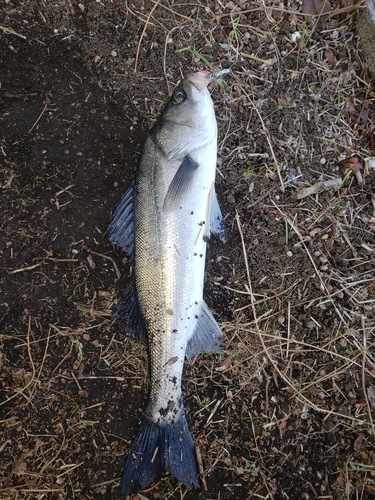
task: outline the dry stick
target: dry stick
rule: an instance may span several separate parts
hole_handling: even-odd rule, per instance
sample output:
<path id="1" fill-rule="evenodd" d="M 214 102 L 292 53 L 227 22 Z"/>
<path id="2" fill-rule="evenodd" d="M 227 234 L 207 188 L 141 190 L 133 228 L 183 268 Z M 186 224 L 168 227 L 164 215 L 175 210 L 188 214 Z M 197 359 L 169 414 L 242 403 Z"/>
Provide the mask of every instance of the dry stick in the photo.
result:
<path id="1" fill-rule="evenodd" d="M 137 69 L 138 60 L 139 56 L 140 47 L 150 19 L 153 12 L 159 4 L 160 0 L 157 0 L 155 3 L 148 16 L 141 35 L 138 45 L 136 55 L 135 65 L 134 69 L 134 73 L 136 73 Z"/>
<path id="2" fill-rule="evenodd" d="M 96 252 L 92 250 L 88 250 L 90 251 L 88 252 L 103 258 L 104 259 L 111 261 L 115 270 L 118 279 L 122 278 L 121 277 L 121 274 L 116 263 L 115 263 L 114 259 L 109 256 Z"/>
<path id="3" fill-rule="evenodd" d="M 47 468 L 57 459 L 63 448 L 65 444 L 66 440 L 66 436 L 64 430 L 64 428 L 62 424 L 60 424 L 61 430 L 63 435 L 62 437 L 62 441 L 59 448 L 57 452 L 51 459 L 47 461 L 41 469 L 40 468 L 39 474 L 42 475 Z"/>
<path id="4" fill-rule="evenodd" d="M 182 14 L 181 14 L 162 4 L 159 6 L 167 10 L 175 15 L 184 19 L 190 22 L 195 24 L 195 21 L 192 19 Z M 160 0 L 151 0 L 152 2 L 152 3 L 156 4 L 155 7 L 158 3 L 159 5 Z"/>
<path id="5" fill-rule="evenodd" d="M 0 25 L 0 29 L 6 34 L 11 34 L 19 37 L 23 39 L 27 39 L 27 37 L 18 33 L 11 28 L 10 28 Z"/>
<path id="6" fill-rule="evenodd" d="M 26 344 L 28 352 L 31 367 L 32 371 L 32 375 L 30 380 L 22 390 L 18 391 L 12 396 L 1 402 L 0 401 L 0 406 L 7 403 L 21 394 L 33 383 L 35 379 L 35 368 L 31 352 L 30 345 L 31 320 L 31 316 L 29 316 L 27 335 L 25 344 Z"/>
<path id="7" fill-rule="evenodd" d="M 267 64 L 268 61 L 257 57 L 253 55 L 247 54 L 243 52 L 241 52 L 241 56 L 249 59 L 258 62 L 265 64 Z"/>
<path id="8" fill-rule="evenodd" d="M 184 26 L 182 25 L 180 26 L 176 26 L 171 29 L 167 34 L 165 40 L 164 51 L 163 64 L 163 68 L 165 79 L 167 84 L 168 94 L 169 95 L 171 94 L 169 82 L 167 75 L 166 62 L 166 58 L 168 39 L 169 37 L 173 31 L 179 28 L 181 29 Z"/>
<path id="9" fill-rule="evenodd" d="M 281 371 L 273 359 L 269 354 L 269 352 L 264 342 L 263 337 L 258 324 L 258 319 L 254 304 L 252 303 L 252 308 L 256 330 L 265 353 L 268 355 L 268 358 L 274 368 L 281 378 L 294 393 L 296 391 L 294 386 L 290 379 L 283 373 Z M 315 411 L 325 414 L 327 418 L 330 415 L 353 421 L 363 425 L 365 422 L 349 415 L 338 413 L 332 410 L 328 410 L 319 407 L 299 392 L 298 398 L 309 406 Z M 249 291 L 251 296 L 253 296 L 251 279 L 249 269 L 246 249 L 243 236 L 242 227 L 239 219 L 238 212 L 236 212 L 236 220 L 241 239 L 244 257 L 248 280 Z"/>
<path id="10" fill-rule="evenodd" d="M 37 124 L 41 118 L 47 108 L 48 105 L 46 104 L 43 109 L 41 113 L 36 121 L 27 133 L 26 135 L 29 135 L 34 128 Z"/>
<path id="11" fill-rule="evenodd" d="M 282 179 L 281 176 L 279 164 L 276 158 L 272 145 L 268 129 L 266 128 L 263 120 L 261 115 L 256 107 L 254 102 L 244 88 L 243 90 L 244 92 L 247 97 L 255 110 L 258 116 L 260 121 L 268 143 L 272 156 L 274 163 L 276 167 L 281 186 L 280 188 L 282 193 L 283 192 L 285 191 L 285 187 Z"/>
<path id="12" fill-rule="evenodd" d="M 32 270 L 38 267 L 43 263 L 41 262 L 34 265 L 23 268 L 16 269 L 8 272 L 10 273 L 8 274 L 15 274 L 21 272 Z"/>
<path id="13" fill-rule="evenodd" d="M 372 436 L 375 436 L 375 432 L 373 420 L 371 412 L 371 408 L 367 394 L 365 382 L 365 371 L 366 359 L 367 347 L 366 330 L 364 324 L 364 316 L 362 316 L 361 320 L 363 332 L 363 349 L 362 372 L 362 381 L 363 391 L 366 402 L 367 409 L 370 423 L 372 431 Z"/>
<path id="14" fill-rule="evenodd" d="M 362 9 L 366 7 L 364 4 L 366 0 L 360 0 L 357 4 L 348 6 L 340 9 L 338 9 L 326 14 L 329 18 L 343 13 L 347 13 L 358 9 Z M 270 10 L 294 15 L 298 16 L 309 17 L 318 17 L 322 14 L 312 14 L 291 10 L 275 7 L 266 7 Z M 259 8 L 250 9 L 242 11 L 235 12 L 235 15 L 238 16 L 249 13 L 260 11 L 264 11 L 264 7 L 257 7 Z M 232 16 L 233 12 L 229 12 L 231 13 L 226 13 L 219 16 L 219 18 L 227 17 Z"/>
<path id="15" fill-rule="evenodd" d="M 204 491 L 206 491 L 208 490 L 206 481 L 204 475 L 204 470 L 202 458 L 200 448 L 199 446 L 195 446 L 196 455 L 197 459 L 198 468 L 202 483 Z"/>
<path id="16" fill-rule="evenodd" d="M 282 216 L 286 219 L 301 241 L 306 253 L 308 256 L 312 264 L 314 269 L 317 276 L 319 276 L 319 272 L 313 259 L 310 253 L 307 248 L 304 240 L 302 235 L 299 230 L 299 229 L 294 223 L 278 206 L 272 199 L 271 201 L 272 203 Z M 338 309 L 335 303 L 332 299 L 332 295 L 327 288 L 326 284 L 321 280 L 321 283 L 329 299 L 332 303 L 338 315 L 347 328 L 348 326 L 341 313 Z"/>

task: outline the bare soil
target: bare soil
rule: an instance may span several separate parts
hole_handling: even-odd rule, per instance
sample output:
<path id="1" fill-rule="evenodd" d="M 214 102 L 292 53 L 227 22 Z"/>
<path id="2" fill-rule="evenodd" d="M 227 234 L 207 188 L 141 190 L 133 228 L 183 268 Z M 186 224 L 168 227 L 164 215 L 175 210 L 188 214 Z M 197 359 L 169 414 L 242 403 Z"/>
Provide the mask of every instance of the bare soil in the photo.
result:
<path id="1" fill-rule="evenodd" d="M 359 50 L 353 25 L 357 11 L 334 4 L 337 13 L 321 22 L 303 14 L 299 3 L 197 1 L 193 2 L 95 0 L 4 1 L 0 14 L 0 101 L 1 111 L 0 160 L 1 211 L 0 220 L 0 389 L 0 499 L 94 499 L 117 498 L 122 467 L 135 434 L 147 389 L 147 357 L 144 347 L 121 336 L 110 316 L 129 279 L 129 266 L 124 254 L 101 241 L 113 211 L 134 176 L 144 138 L 182 74 L 211 65 L 232 70 L 229 79 L 211 89 L 219 123 L 218 197 L 229 233 L 226 246 L 211 238 L 206 269 L 205 298 L 224 330 L 224 354 L 203 354 L 186 361 L 183 390 L 190 428 L 202 461 L 202 489 L 193 491 L 180 484 L 167 474 L 133 499 L 237 500 L 264 499 L 370 499 L 375 497 L 374 409 L 375 405 L 375 165 L 374 88 Z"/>

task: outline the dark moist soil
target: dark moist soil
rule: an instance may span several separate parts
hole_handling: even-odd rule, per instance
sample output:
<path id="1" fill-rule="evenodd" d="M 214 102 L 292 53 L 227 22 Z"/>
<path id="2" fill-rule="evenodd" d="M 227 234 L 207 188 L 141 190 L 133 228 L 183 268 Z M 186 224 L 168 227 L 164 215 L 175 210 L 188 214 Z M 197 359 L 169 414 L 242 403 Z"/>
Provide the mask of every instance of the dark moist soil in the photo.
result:
<path id="1" fill-rule="evenodd" d="M 202 458 L 207 490 L 191 491 L 166 474 L 138 498 L 181 499 L 251 499 L 373 498 L 375 452 L 370 438 L 362 380 L 362 358 L 348 369 L 341 370 L 350 345 L 335 343 L 335 350 L 342 358 L 329 357 L 325 342 L 344 330 L 337 313 L 338 309 L 356 332 L 361 324 L 360 312 L 353 322 L 347 318 L 354 307 L 349 294 L 341 293 L 338 281 L 354 275 L 347 240 L 360 252 L 362 243 L 375 245 L 370 223 L 374 175 L 368 175 L 365 188 L 350 184 L 350 193 L 364 216 L 346 229 L 347 239 L 334 237 L 331 192 L 308 198 L 301 211 L 290 186 L 283 192 L 270 155 L 269 143 L 256 112 L 245 98 L 250 95 L 266 121 L 276 153 L 285 162 L 284 181 L 303 170 L 303 182 L 313 184 L 323 175 L 339 175 L 341 147 L 324 148 L 321 143 L 326 116 L 319 120 L 319 99 L 329 101 L 333 83 L 324 87 L 315 102 L 311 96 L 318 83 L 308 72 L 296 79 L 251 69 L 253 62 L 247 58 L 233 63 L 222 45 L 233 30 L 229 14 L 235 5 L 209 1 L 190 5 L 167 3 L 154 11 L 135 58 L 145 24 L 155 2 L 78 1 L 5 1 L 0 14 L 1 197 L 0 356 L 0 386 L 3 391 L 0 410 L 0 498 L 100 499 L 117 497 L 122 467 L 136 430 L 147 387 L 147 356 L 143 347 L 123 337 L 111 320 L 111 312 L 126 285 L 130 270 L 124 254 L 101 241 L 114 210 L 134 175 L 143 141 L 181 73 L 205 67 L 186 47 L 196 47 L 217 67 L 231 67 L 234 80 L 212 90 L 219 122 L 219 171 L 216 188 L 228 230 L 228 244 L 209 241 L 204 298 L 224 328 L 225 355 L 203 354 L 186 363 L 183 389 L 190 428 Z M 238 212 L 259 318 L 269 309 L 273 313 L 261 327 L 274 334 L 324 346 L 326 351 L 291 359 L 270 342 L 274 363 L 265 353 L 254 328 L 242 242 L 235 218 Z M 260 31 L 244 39 L 245 49 L 266 61 L 273 49 L 263 36 L 273 28 L 269 19 L 260 10 L 242 15 L 241 22 Z M 294 16 L 278 13 L 275 35 L 279 51 L 290 51 L 289 36 L 296 28 Z M 337 373 L 304 393 L 322 412 L 299 400 L 280 374 L 286 373 L 297 389 L 325 371 Z M 298 234 L 285 222 L 284 211 L 300 222 L 309 252 L 303 251 Z M 354 269 L 364 280 L 373 275 L 374 264 L 370 253 Z M 283 70 L 289 75 L 300 63 L 298 50 L 283 58 Z M 321 271 L 337 301 L 322 304 Z M 362 124 L 362 148 L 373 148 L 373 132 Z M 361 60 L 343 44 L 335 53 L 336 58 Z M 319 218 L 319 232 L 310 236 L 317 223 L 307 215 L 326 211 L 330 216 Z M 363 299 L 369 303 L 366 318 L 373 318 L 371 289 Z M 328 419 L 330 409 L 352 419 Z M 242 11 L 253 9 L 252 3 L 240 2 Z M 287 333 L 288 306 L 293 317 Z M 352 92 L 363 97 L 356 82 Z"/>

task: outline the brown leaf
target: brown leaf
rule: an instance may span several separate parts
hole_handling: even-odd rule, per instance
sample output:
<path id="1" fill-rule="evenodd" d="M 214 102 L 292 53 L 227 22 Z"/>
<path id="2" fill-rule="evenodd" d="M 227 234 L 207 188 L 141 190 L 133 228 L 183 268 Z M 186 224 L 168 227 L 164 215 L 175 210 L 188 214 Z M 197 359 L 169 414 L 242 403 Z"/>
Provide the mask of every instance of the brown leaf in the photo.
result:
<path id="1" fill-rule="evenodd" d="M 325 58 L 329 64 L 333 65 L 334 63 L 335 65 L 336 60 L 335 56 L 331 53 L 327 51 L 325 53 Z"/>
<path id="2" fill-rule="evenodd" d="M 322 29 L 326 26 L 326 22 L 328 17 L 325 15 L 331 11 L 331 6 L 329 0 L 304 0 L 302 7 L 302 12 L 306 14 L 310 14 L 311 16 L 312 23 L 315 24 L 318 29 Z"/>
<path id="3" fill-rule="evenodd" d="M 281 422 L 280 422 L 278 427 L 279 427 L 280 430 L 284 429 L 286 427 L 287 423 L 287 421 L 285 420 Z"/>
<path id="4" fill-rule="evenodd" d="M 361 448 L 363 444 L 364 438 L 364 434 L 359 434 L 357 438 L 354 443 L 354 447 L 355 451 L 359 451 Z"/>
<path id="5" fill-rule="evenodd" d="M 375 409 L 375 389 L 374 387 L 370 385 L 367 390 L 367 394 L 369 401 L 370 405 Z"/>
<path id="6" fill-rule="evenodd" d="M 346 169 L 351 170 L 355 173 L 362 169 L 363 167 L 361 162 L 356 155 L 348 158 L 343 161 L 343 165 Z"/>
<path id="7" fill-rule="evenodd" d="M 349 103 L 348 108 L 348 112 L 350 116 L 351 119 L 356 123 L 364 123 L 368 120 L 369 114 L 369 101 L 364 101 L 363 105 L 360 111 L 358 112 L 356 108 L 353 104 L 354 103 Z"/>
<path id="8" fill-rule="evenodd" d="M 343 474 L 342 475 L 341 471 L 336 480 L 340 487 L 341 486 L 343 489 L 345 485 L 345 482 Z"/>
<path id="9" fill-rule="evenodd" d="M 230 356 L 229 356 L 219 363 L 221 364 L 220 365 L 217 369 L 216 367 L 216 371 L 220 372 L 224 372 L 230 369 L 232 365 L 232 360 Z"/>

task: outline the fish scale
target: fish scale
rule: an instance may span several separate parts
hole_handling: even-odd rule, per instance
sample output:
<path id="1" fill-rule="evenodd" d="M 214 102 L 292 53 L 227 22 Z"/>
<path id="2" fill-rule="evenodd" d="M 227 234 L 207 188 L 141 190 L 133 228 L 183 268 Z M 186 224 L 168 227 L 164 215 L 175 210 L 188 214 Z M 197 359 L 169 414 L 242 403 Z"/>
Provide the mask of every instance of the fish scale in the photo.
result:
<path id="1" fill-rule="evenodd" d="M 200 352 L 221 350 L 221 331 L 203 299 L 203 289 L 206 243 L 211 233 L 225 241 L 225 231 L 214 188 L 217 152 L 217 127 L 213 105 L 207 86 L 213 78 L 210 72 L 202 71 L 188 76 L 175 90 L 158 120 L 149 133 L 144 146 L 135 179 L 120 203 L 105 236 L 108 241 L 118 244 L 126 250 L 133 263 L 132 281 L 115 311 L 114 316 L 123 332 L 132 337 L 146 342 L 148 347 L 150 384 L 148 397 L 144 406 L 139 427 L 122 474 L 121 491 L 123 495 L 134 493 L 149 485 L 158 473 L 167 470 L 186 486 L 199 486 L 198 471 L 193 440 L 189 431 L 183 403 L 181 384 L 185 356 L 190 357 Z"/>

